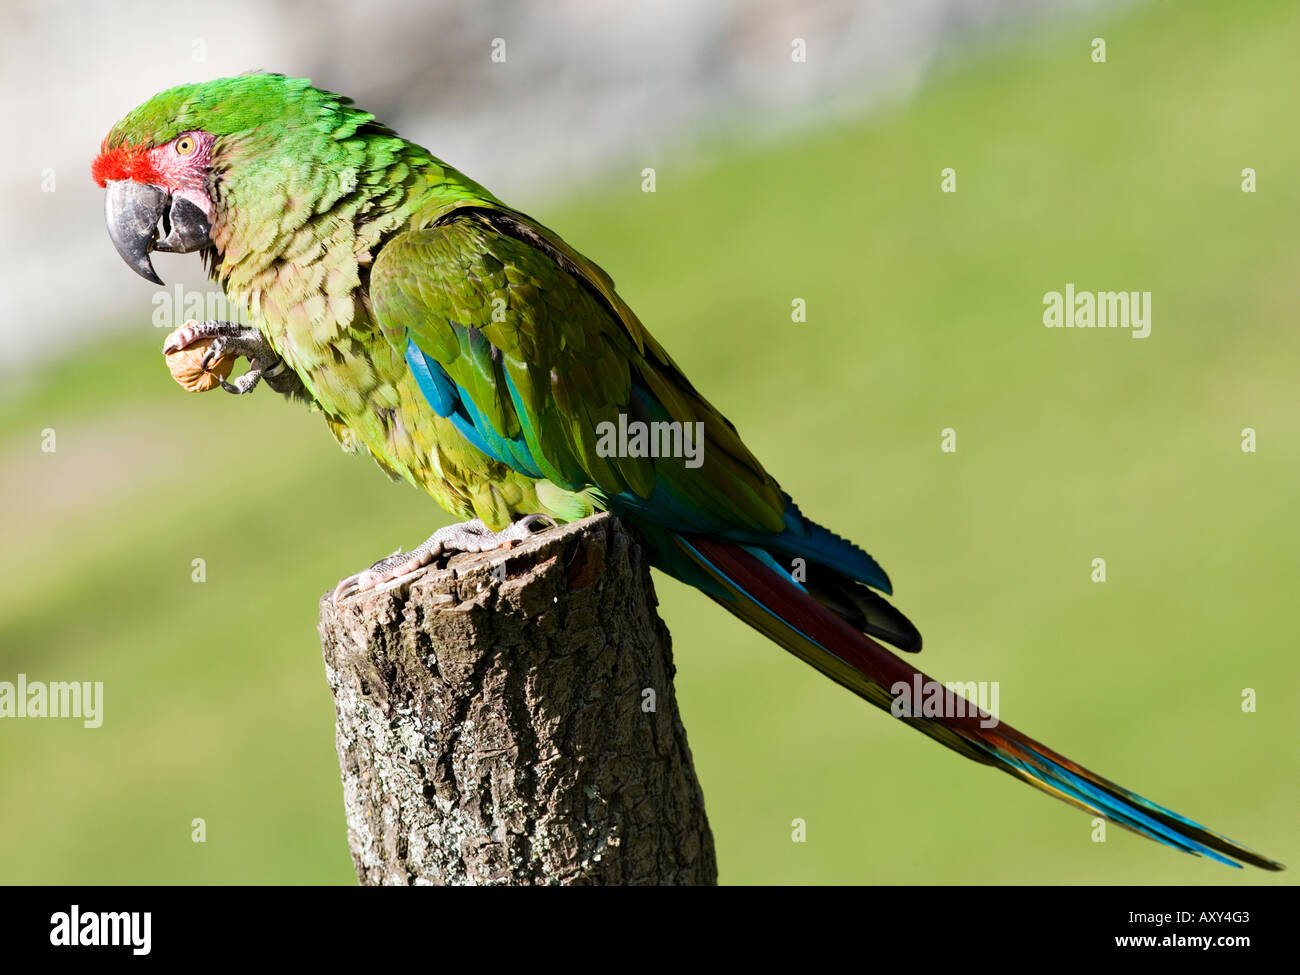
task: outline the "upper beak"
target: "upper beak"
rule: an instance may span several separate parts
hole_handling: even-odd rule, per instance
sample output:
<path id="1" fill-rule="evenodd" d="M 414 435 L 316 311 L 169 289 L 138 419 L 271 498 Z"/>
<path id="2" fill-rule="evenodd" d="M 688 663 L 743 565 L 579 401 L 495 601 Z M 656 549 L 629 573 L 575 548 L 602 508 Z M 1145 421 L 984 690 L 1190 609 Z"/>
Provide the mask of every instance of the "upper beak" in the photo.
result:
<path id="1" fill-rule="evenodd" d="M 130 267 L 147 280 L 157 284 L 164 284 L 152 266 L 150 252 L 155 250 L 185 253 L 210 245 L 210 226 L 202 211 L 184 197 L 174 197 L 163 188 L 130 180 L 111 180 L 107 182 L 106 203 L 106 222 L 110 238 L 117 252 Z"/>

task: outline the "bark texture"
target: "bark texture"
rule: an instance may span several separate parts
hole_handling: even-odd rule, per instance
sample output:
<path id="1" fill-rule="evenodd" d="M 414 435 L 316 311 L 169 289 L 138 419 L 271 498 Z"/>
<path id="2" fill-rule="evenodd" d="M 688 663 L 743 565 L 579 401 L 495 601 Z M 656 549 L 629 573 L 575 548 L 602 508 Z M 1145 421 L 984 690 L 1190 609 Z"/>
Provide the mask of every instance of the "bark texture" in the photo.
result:
<path id="1" fill-rule="evenodd" d="M 656 599 L 642 549 L 614 517 L 603 515 L 540 533 L 512 550 L 458 557 L 391 591 L 359 595 L 335 607 L 327 596 L 321 603 L 320 635 L 337 717 L 336 733 L 351 851 L 361 884 L 715 884 L 714 846 L 672 684 L 674 671 L 669 633 L 655 611 Z"/>

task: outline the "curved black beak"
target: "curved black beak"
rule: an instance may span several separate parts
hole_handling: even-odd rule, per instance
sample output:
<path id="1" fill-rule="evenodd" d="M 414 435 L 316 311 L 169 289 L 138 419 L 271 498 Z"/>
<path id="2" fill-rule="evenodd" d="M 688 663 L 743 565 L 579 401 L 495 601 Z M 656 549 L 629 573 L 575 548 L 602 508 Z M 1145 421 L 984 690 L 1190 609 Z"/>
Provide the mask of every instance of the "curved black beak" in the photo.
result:
<path id="1" fill-rule="evenodd" d="M 117 252 L 130 267 L 145 279 L 157 284 L 163 284 L 152 265 L 150 253 L 155 250 L 182 253 L 194 251 L 210 244 L 210 226 L 202 211 L 187 199 L 175 197 L 159 186 L 127 180 L 111 180 L 107 182 L 106 203 L 106 222 L 110 238 Z"/>

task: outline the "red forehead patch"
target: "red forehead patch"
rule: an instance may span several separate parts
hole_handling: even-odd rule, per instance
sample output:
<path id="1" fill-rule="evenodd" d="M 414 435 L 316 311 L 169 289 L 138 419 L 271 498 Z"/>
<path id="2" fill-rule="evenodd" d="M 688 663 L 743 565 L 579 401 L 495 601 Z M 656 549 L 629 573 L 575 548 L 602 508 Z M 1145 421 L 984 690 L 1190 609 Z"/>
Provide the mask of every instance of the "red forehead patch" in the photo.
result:
<path id="1" fill-rule="evenodd" d="M 146 147 L 119 147 L 111 149 L 103 149 L 98 157 L 92 162 L 91 172 L 92 178 L 102 188 L 108 180 L 131 180 L 144 183 L 160 183 L 160 176 Z"/>

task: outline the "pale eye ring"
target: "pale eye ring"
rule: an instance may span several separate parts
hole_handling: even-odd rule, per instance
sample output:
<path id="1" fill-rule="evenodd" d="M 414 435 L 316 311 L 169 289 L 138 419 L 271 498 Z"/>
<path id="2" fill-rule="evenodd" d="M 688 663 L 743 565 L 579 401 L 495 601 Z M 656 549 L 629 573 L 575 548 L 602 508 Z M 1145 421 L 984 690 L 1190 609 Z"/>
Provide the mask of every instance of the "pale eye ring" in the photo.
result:
<path id="1" fill-rule="evenodd" d="M 192 136 L 186 135 L 180 137 L 175 144 L 175 150 L 178 155 L 185 156 L 191 155 L 197 147 L 197 142 Z"/>

